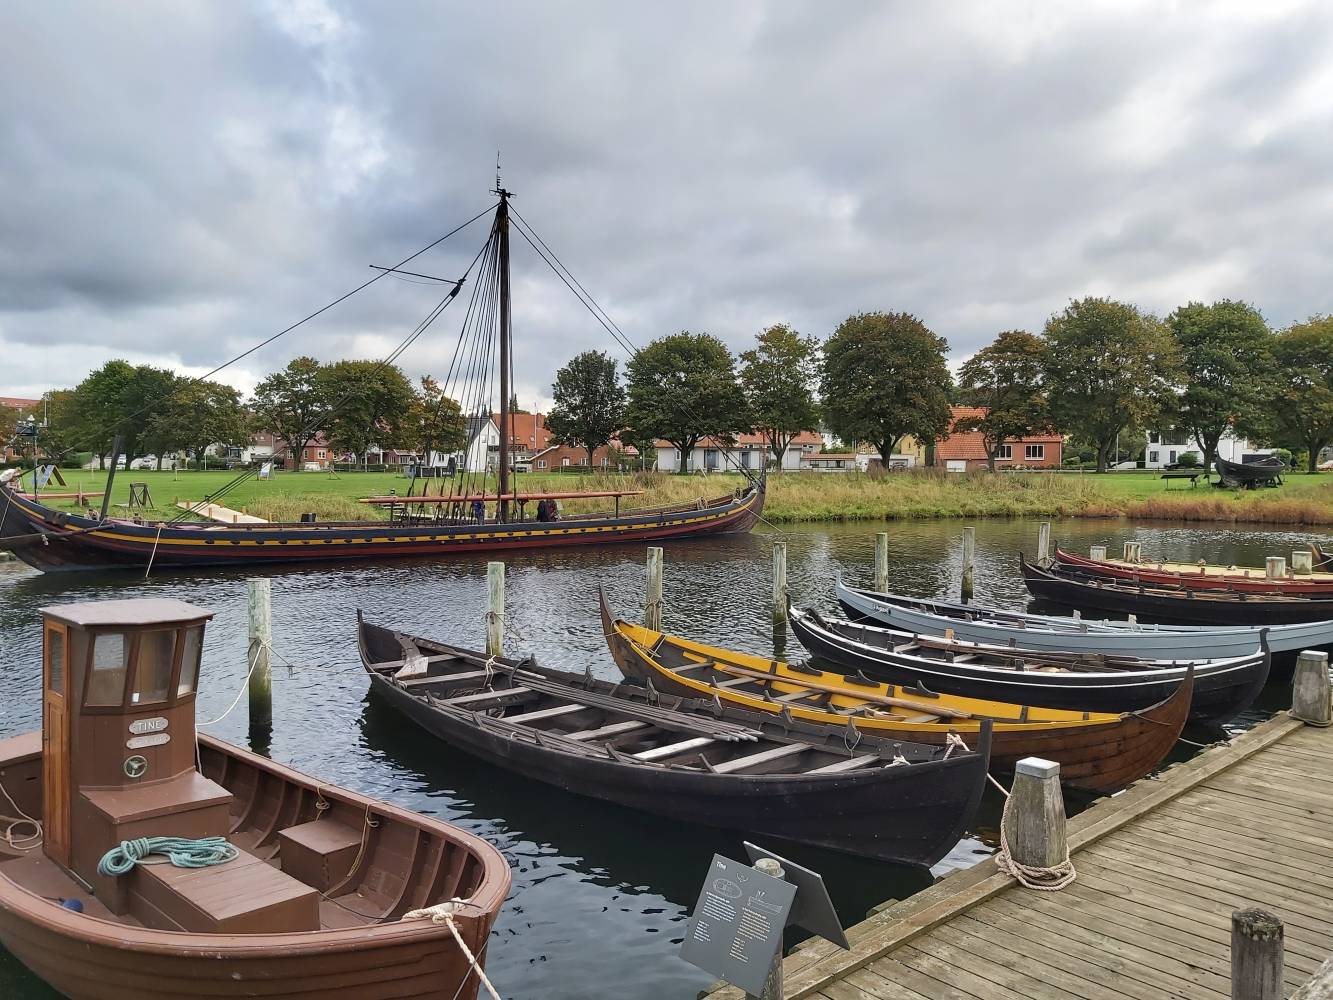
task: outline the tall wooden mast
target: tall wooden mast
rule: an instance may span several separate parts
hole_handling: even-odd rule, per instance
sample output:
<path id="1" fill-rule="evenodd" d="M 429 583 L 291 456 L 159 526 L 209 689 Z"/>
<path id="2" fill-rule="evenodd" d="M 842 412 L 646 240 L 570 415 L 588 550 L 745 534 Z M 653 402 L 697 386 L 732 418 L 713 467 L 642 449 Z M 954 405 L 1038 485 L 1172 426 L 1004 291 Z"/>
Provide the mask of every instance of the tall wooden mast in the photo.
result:
<path id="1" fill-rule="evenodd" d="M 497 214 L 499 267 L 500 375 L 500 417 L 498 493 L 502 499 L 510 492 L 509 472 L 509 453 L 511 424 L 510 405 L 511 389 L 510 382 L 511 332 L 509 226 L 508 200 L 510 193 L 500 186 L 497 173 L 497 193 L 500 199 Z M 508 500 L 500 499 L 497 509 L 497 520 L 508 521 Z"/>

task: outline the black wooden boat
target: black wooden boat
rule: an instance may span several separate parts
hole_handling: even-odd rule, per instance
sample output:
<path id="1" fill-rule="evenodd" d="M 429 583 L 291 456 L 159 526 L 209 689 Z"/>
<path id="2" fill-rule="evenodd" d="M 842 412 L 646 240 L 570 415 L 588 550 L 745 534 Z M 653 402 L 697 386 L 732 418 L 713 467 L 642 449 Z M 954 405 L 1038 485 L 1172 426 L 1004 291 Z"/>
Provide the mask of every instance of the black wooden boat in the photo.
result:
<path id="1" fill-rule="evenodd" d="M 1020 555 L 1020 563 L 1025 583 L 1034 597 L 1074 608 L 1133 615 L 1144 620 L 1187 624 L 1244 625 L 1273 625 L 1333 621 L 1333 597 L 1298 596 L 1210 590 L 1197 591 L 1185 586 L 1179 587 L 1136 585 L 1088 572 L 1035 566 Z"/>
<path id="2" fill-rule="evenodd" d="M 1270 657 L 1266 652 L 1224 661 L 1172 664 L 1159 661 L 1130 661 L 1109 659 L 1098 665 L 1082 657 L 1062 657 L 1016 648 L 1007 652 L 979 647 L 955 646 L 864 624 L 826 619 L 816 612 L 793 608 L 789 620 L 797 639 L 819 660 L 837 665 L 840 669 L 946 694 L 1052 708 L 1104 712 L 1137 712 L 1170 699 L 1182 683 L 1193 682 L 1190 718 L 1206 722 L 1220 722 L 1246 709 L 1260 693 L 1269 675 Z"/>
<path id="3" fill-rule="evenodd" d="M 1276 487 L 1282 485 L 1281 475 L 1289 467 L 1283 462 L 1270 455 L 1251 462 L 1237 463 L 1218 458 L 1213 459 L 1219 478 L 1215 486 L 1230 488 L 1256 488 L 1262 486 Z"/>
<path id="4" fill-rule="evenodd" d="M 991 725 L 984 725 L 974 749 L 966 751 L 894 741 L 794 719 L 661 694 L 655 690 L 537 666 L 536 661 L 501 658 L 399 633 L 357 618 L 360 652 L 375 694 L 427 731 L 490 763 L 574 793 L 681 820 L 799 842 L 881 860 L 920 865 L 934 864 L 957 843 L 976 813 L 985 785 L 991 745 Z"/>

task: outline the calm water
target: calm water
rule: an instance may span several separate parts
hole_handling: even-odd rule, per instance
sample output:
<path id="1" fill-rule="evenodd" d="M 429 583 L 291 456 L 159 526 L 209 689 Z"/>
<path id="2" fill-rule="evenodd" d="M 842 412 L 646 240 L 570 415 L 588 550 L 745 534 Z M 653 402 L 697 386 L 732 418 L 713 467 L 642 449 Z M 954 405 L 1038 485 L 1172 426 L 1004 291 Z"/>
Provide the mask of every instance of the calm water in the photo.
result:
<path id="1" fill-rule="evenodd" d="M 741 837 L 645 816 L 549 790 L 452 751 L 369 700 L 355 645 L 355 611 L 404 630 L 479 647 L 484 643 L 485 560 L 272 571 L 275 648 L 296 666 L 274 666 L 274 732 L 270 756 L 324 780 L 452 821 L 499 846 L 514 868 L 514 888 L 497 923 L 486 964 L 498 990 L 514 1000 L 575 1000 L 614 995 L 621 1000 L 690 998 L 712 978 L 676 958 L 685 920 L 713 851 L 742 858 Z M 169 596 L 189 600 L 217 612 L 208 634 L 198 703 L 202 719 L 220 715 L 241 689 L 246 665 L 244 572 L 162 575 L 146 581 L 133 574 L 41 575 L 13 564 L 0 564 L 0 738 L 40 727 L 39 612 L 45 604 L 116 597 Z M 599 582 L 625 618 L 641 614 L 644 549 L 627 547 L 509 556 L 507 650 L 533 652 L 545 663 L 613 677 L 594 605 Z M 775 646 L 771 615 L 770 535 L 666 545 L 666 628 L 706 641 L 770 656 Z M 1088 546 L 1140 539 L 1146 557 L 1260 564 L 1265 554 L 1286 554 L 1315 536 L 1298 532 L 1210 527 L 1137 527 L 1093 521 L 1056 523 L 1052 541 L 1086 552 Z M 850 581 L 870 583 L 875 524 L 787 529 L 789 586 L 794 600 L 834 613 L 830 579 L 840 568 Z M 959 522 L 890 524 L 893 587 L 906 593 L 956 596 L 961 554 Z M 920 890 L 932 875 L 785 844 L 778 851 L 822 872 L 845 924 L 857 921 L 876 903 Z M 1028 600 L 1014 563 L 1019 549 L 1035 550 L 1036 528 L 1031 522 L 999 521 L 977 525 L 977 600 L 1019 609 Z M 990 855 L 1000 807 L 993 790 L 976 828 L 935 870 L 936 876 Z M 36 998 L 54 996 L 0 948 L 0 997 Z M 209 731 L 244 745 L 247 741 L 244 702 Z M 1270 709 L 1286 705 L 1286 692 L 1270 689 L 1263 704 Z M 785 651 L 800 659 L 803 650 L 791 639 Z"/>

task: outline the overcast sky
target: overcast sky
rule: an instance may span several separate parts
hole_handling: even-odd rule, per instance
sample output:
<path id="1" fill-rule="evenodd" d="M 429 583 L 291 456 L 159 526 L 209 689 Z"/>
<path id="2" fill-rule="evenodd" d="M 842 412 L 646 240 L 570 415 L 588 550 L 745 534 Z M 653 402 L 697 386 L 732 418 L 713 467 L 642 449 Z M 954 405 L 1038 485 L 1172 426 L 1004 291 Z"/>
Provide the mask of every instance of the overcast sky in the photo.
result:
<path id="1" fill-rule="evenodd" d="M 227 2 L 29 3 L 0 5 L 0 395 L 30 395 L 71 384 L 113 356 L 200 374 L 341 294 L 489 205 L 498 148 L 517 208 L 637 344 L 683 328 L 712 332 L 740 351 L 761 327 L 782 320 L 821 338 L 857 310 L 911 310 L 950 342 L 955 363 L 1007 328 L 1037 329 L 1073 296 L 1108 294 L 1163 313 L 1188 299 L 1246 298 L 1277 327 L 1333 307 L 1333 5 L 1312 2 L 1158 3 L 595 3 Z M 438 299 L 437 289 L 388 278 L 222 375 L 243 390 L 296 355 L 382 357 Z M 520 241 L 514 249 L 516 379 L 523 404 L 544 403 L 555 368 L 582 349 L 615 345 Z M 462 309 L 440 322 L 401 362 L 410 375 L 447 368 Z M 481 223 L 414 263 L 414 269 L 453 277 L 485 239 Z"/>

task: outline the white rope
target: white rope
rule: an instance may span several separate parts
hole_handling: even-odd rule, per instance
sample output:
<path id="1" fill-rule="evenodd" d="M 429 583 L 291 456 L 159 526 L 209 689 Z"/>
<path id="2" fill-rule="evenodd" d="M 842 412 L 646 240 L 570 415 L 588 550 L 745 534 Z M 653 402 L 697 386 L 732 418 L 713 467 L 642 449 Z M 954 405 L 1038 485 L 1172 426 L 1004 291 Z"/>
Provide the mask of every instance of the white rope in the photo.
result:
<path id="1" fill-rule="evenodd" d="M 476 957 L 463 939 L 452 917 L 460 905 L 469 901 L 455 898 L 446 902 L 422 909 L 412 910 L 403 915 L 402 920 L 429 918 L 434 924 L 447 926 L 458 945 L 465 955 L 479 979 L 493 1000 L 502 1000 L 488 978 Z"/>
<path id="2" fill-rule="evenodd" d="M 484 673 L 483 689 L 490 689 L 498 659 L 495 655 L 487 658 L 484 664 Z"/>
<path id="3" fill-rule="evenodd" d="M 153 547 L 150 553 L 150 557 L 145 572 L 145 580 L 149 577 L 155 556 L 160 540 L 163 528 L 165 522 L 159 521 L 159 524 Z"/>
<path id="4" fill-rule="evenodd" d="M 260 652 L 266 648 L 272 649 L 267 642 L 261 639 L 256 647 L 255 654 L 250 664 L 239 691 L 231 704 L 221 715 L 214 719 L 197 723 L 198 726 L 206 726 L 215 724 L 225 719 L 236 706 L 246 692 L 249 680 L 256 667 Z"/>
<path id="5" fill-rule="evenodd" d="M 14 849 L 21 852 L 25 852 L 34 849 L 43 841 L 43 828 L 41 823 L 27 814 L 18 806 L 0 782 L 0 792 L 9 804 L 18 814 L 18 818 L 7 816 L 0 813 L 0 823 L 4 823 L 3 839 Z M 14 828 L 26 824 L 34 827 L 35 833 L 24 837 L 16 837 L 13 832 Z M 32 841 L 26 846 L 21 846 L 19 841 Z"/>

